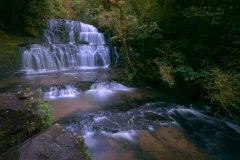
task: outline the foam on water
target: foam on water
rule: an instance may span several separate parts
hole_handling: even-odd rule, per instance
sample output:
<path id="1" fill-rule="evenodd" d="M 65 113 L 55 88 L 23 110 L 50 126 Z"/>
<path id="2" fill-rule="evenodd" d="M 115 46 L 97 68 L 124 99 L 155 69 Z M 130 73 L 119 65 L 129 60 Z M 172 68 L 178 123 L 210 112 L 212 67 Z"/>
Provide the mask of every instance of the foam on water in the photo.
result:
<path id="1" fill-rule="evenodd" d="M 162 102 L 158 102 L 154 103 L 148 103 L 137 108 L 131 109 L 127 112 L 115 111 L 117 110 L 92 113 L 86 115 L 79 120 L 78 124 L 71 124 L 74 128 L 78 128 L 80 132 L 84 135 L 89 132 L 91 132 L 95 134 L 87 140 L 90 146 L 94 147 L 94 145 L 102 145 L 104 140 L 105 142 L 108 138 L 123 139 L 134 142 L 139 132 L 143 130 L 149 130 L 151 133 L 156 128 L 161 126 L 172 125 L 176 126 L 182 130 L 186 136 L 196 142 L 200 148 L 205 150 L 209 153 L 214 155 L 218 159 L 225 160 L 237 158 L 239 154 L 240 144 L 239 138 L 240 134 L 240 126 L 232 121 L 225 118 L 220 119 L 211 115 L 208 110 L 200 110 L 192 105 L 188 106 L 173 104 L 168 107 Z"/>
<path id="2" fill-rule="evenodd" d="M 101 116 L 103 117 L 98 117 L 94 118 L 94 120 L 95 122 L 99 122 L 107 119 L 107 117 L 105 116 Z"/>
<path id="3" fill-rule="evenodd" d="M 137 135 L 137 131 L 131 130 L 129 131 L 123 131 L 115 133 L 111 133 L 103 131 L 101 133 L 107 136 L 108 136 L 118 139 L 125 139 L 130 141 L 134 141 L 134 137 L 138 136 Z"/>
<path id="4" fill-rule="evenodd" d="M 101 90 L 105 90 L 120 91 L 133 91 L 133 88 L 129 88 L 121 84 L 114 81 L 105 81 L 101 82 L 102 81 L 98 82 L 95 82 L 91 87 L 91 89 Z"/>
<path id="5" fill-rule="evenodd" d="M 63 86 L 54 86 L 50 88 L 50 91 L 49 91 L 44 94 L 44 98 L 47 99 L 51 99 L 64 98 L 68 98 L 75 97 L 81 93 L 81 92 L 76 89 L 73 85 L 67 85 Z"/>

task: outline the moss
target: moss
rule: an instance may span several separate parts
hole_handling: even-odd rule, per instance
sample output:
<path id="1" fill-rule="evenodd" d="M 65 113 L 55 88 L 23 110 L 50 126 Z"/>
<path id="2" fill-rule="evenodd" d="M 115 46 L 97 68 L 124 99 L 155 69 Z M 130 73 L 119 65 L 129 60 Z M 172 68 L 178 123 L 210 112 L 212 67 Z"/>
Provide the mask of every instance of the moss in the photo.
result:
<path id="1" fill-rule="evenodd" d="M 52 105 L 50 103 L 46 102 L 40 102 L 42 103 L 38 104 L 36 110 L 37 108 L 37 113 L 40 117 L 41 118 L 41 122 L 40 122 L 41 124 L 40 129 L 44 129 L 52 125 L 53 124 L 52 109 Z"/>
<path id="2" fill-rule="evenodd" d="M 84 160 L 91 160 L 91 158 L 92 160 L 91 155 L 86 146 L 84 142 L 84 139 L 81 137 L 78 138 L 78 143 L 77 147 L 81 153 L 83 157 Z"/>
<path id="3" fill-rule="evenodd" d="M 78 44 L 89 44 L 89 42 L 78 40 L 77 39 L 75 43 Z"/>
<path id="4" fill-rule="evenodd" d="M 31 110 L 18 111 L 12 110 L 0 110 L 0 117 L 1 121 L 0 126 L 0 153 L 2 153 L 8 149 L 22 142 L 34 134 L 44 129 L 45 129 L 53 124 L 52 112 L 52 105 L 49 103 L 45 102 L 41 102 L 30 108 Z"/>
<path id="5" fill-rule="evenodd" d="M 7 34 L 4 32 L 0 30 L 0 70 L 0 77 L 10 72 L 12 72 L 18 69 L 20 65 L 21 59 L 19 47 L 20 44 L 24 43 L 29 41 L 29 43 L 32 39 L 33 38 L 24 36 L 20 35 L 17 35 Z"/>
<path id="6" fill-rule="evenodd" d="M 74 32 L 74 39 L 77 40 L 79 39 L 80 32 Z"/>
<path id="7" fill-rule="evenodd" d="M 90 89 L 90 87 L 92 84 L 92 82 L 82 82 L 78 84 L 76 84 L 76 87 L 84 91 Z"/>
<path id="8" fill-rule="evenodd" d="M 62 36 L 61 39 L 62 37 L 62 42 L 65 43 L 69 43 L 69 34 L 67 32 L 63 31 L 61 32 Z"/>
<path id="9" fill-rule="evenodd" d="M 0 153 L 1 153 L 14 146 L 15 145 L 20 143 L 27 138 L 35 133 L 38 129 L 41 126 L 39 122 L 40 118 L 36 115 L 34 115 L 31 111 L 23 110 L 25 111 L 5 110 L 1 110 L 0 113 L 1 122 L 0 125 Z"/>
<path id="10" fill-rule="evenodd" d="M 2 153 L 8 149 L 19 143 L 25 139 L 26 139 L 26 136 L 24 132 L 21 132 L 17 133 L 17 134 L 13 136 L 14 135 L 9 135 L 2 137 L 0 137 L 0 153 Z"/>

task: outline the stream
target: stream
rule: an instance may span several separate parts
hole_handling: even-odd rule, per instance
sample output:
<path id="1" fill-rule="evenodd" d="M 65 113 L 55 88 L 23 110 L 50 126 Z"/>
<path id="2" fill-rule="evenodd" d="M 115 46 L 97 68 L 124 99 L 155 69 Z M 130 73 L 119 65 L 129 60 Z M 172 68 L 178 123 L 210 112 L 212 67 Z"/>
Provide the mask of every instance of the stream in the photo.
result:
<path id="1" fill-rule="evenodd" d="M 165 98 L 162 92 L 147 88 L 130 88 L 122 84 L 117 81 L 122 70 L 110 66 L 116 63 L 118 56 L 114 50 L 106 45 L 104 35 L 97 30 L 94 26 L 80 22 L 60 19 L 49 19 L 43 33 L 44 33 L 43 44 L 31 44 L 22 48 L 22 70 L 17 74 L 11 77 L 0 80 L 0 92 L 16 92 L 29 88 L 39 91 L 44 100 L 52 103 L 54 120 L 69 131 L 83 136 L 86 144 L 94 160 L 115 160 L 119 159 L 123 160 L 168 159 L 215 159 L 222 160 L 239 159 L 240 155 L 240 125 L 233 121 L 220 115 L 216 115 L 212 112 L 211 107 L 201 104 L 194 104 L 184 105 L 176 102 L 171 97 Z M 82 45 L 82 41 L 87 42 Z"/>

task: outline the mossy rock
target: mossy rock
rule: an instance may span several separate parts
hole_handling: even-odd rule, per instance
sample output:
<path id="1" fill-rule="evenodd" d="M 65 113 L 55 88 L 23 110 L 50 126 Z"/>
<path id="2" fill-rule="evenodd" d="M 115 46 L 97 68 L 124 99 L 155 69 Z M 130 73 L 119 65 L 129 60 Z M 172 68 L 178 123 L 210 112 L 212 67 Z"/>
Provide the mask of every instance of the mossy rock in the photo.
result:
<path id="1" fill-rule="evenodd" d="M 17 144 L 32 134 L 36 129 L 40 127 L 40 117 L 32 112 L 28 110 L 17 111 L 15 110 L 8 109 L 6 110 L 0 110 L 0 117 L 1 121 L 0 126 L 0 153 L 1 153 L 7 149 Z"/>
<path id="2" fill-rule="evenodd" d="M 32 41 L 33 38 L 31 37 L 21 36 L 8 34 L 4 33 L 6 32 L 0 31 L 0 53 L 0 77 L 5 76 L 13 72 L 17 71 L 20 67 L 21 58 L 19 46 L 21 44 L 30 41 Z"/>
<path id="3" fill-rule="evenodd" d="M 0 130 L 0 153 L 1 153 L 5 151 L 11 147 L 20 143 L 24 140 L 25 140 L 40 130 L 48 127 L 52 124 L 51 105 L 47 103 L 43 103 L 37 102 L 39 103 L 36 108 L 36 109 L 32 107 L 31 108 L 24 102 L 29 100 L 25 98 L 25 101 L 20 100 L 15 94 L 11 94 L 9 93 L 7 94 L 0 94 Z"/>
<path id="4" fill-rule="evenodd" d="M 92 84 L 92 82 L 82 82 L 77 84 L 76 83 L 76 87 L 83 91 L 89 90 Z"/>
<path id="5" fill-rule="evenodd" d="M 89 42 L 78 40 L 77 39 L 75 43 L 78 44 L 89 44 Z"/>

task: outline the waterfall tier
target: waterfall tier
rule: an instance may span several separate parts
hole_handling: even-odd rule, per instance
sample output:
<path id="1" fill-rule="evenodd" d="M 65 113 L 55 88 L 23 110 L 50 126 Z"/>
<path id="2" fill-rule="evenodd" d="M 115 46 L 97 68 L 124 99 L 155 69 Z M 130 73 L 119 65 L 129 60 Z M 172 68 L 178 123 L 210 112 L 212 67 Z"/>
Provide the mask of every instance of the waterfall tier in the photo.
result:
<path id="1" fill-rule="evenodd" d="M 47 21 L 46 29 L 44 29 L 43 33 L 45 44 L 33 44 L 29 46 L 23 48 L 23 68 L 27 74 L 45 73 L 46 72 L 59 71 L 73 69 L 84 69 L 107 68 L 110 64 L 110 58 L 109 47 L 104 44 L 106 44 L 105 39 L 103 34 L 98 32 L 97 28 L 91 25 L 76 21 L 60 19 L 51 19 Z M 86 44 L 79 44 L 84 42 Z"/>
<path id="2" fill-rule="evenodd" d="M 66 85 L 62 87 L 60 86 L 54 86 L 50 88 L 50 91 L 45 93 L 44 98 L 47 99 L 65 98 L 74 97 L 79 94 L 81 93 L 72 85 Z"/>
<path id="3" fill-rule="evenodd" d="M 35 44 L 31 45 L 29 49 L 24 50 L 23 55 L 23 64 L 25 69 L 28 74 L 39 73 L 54 71 L 60 70 L 79 69 L 107 68 L 110 62 L 109 57 L 109 50 L 107 46 L 101 45 L 78 45 L 56 44 L 47 44 L 43 45 Z"/>

